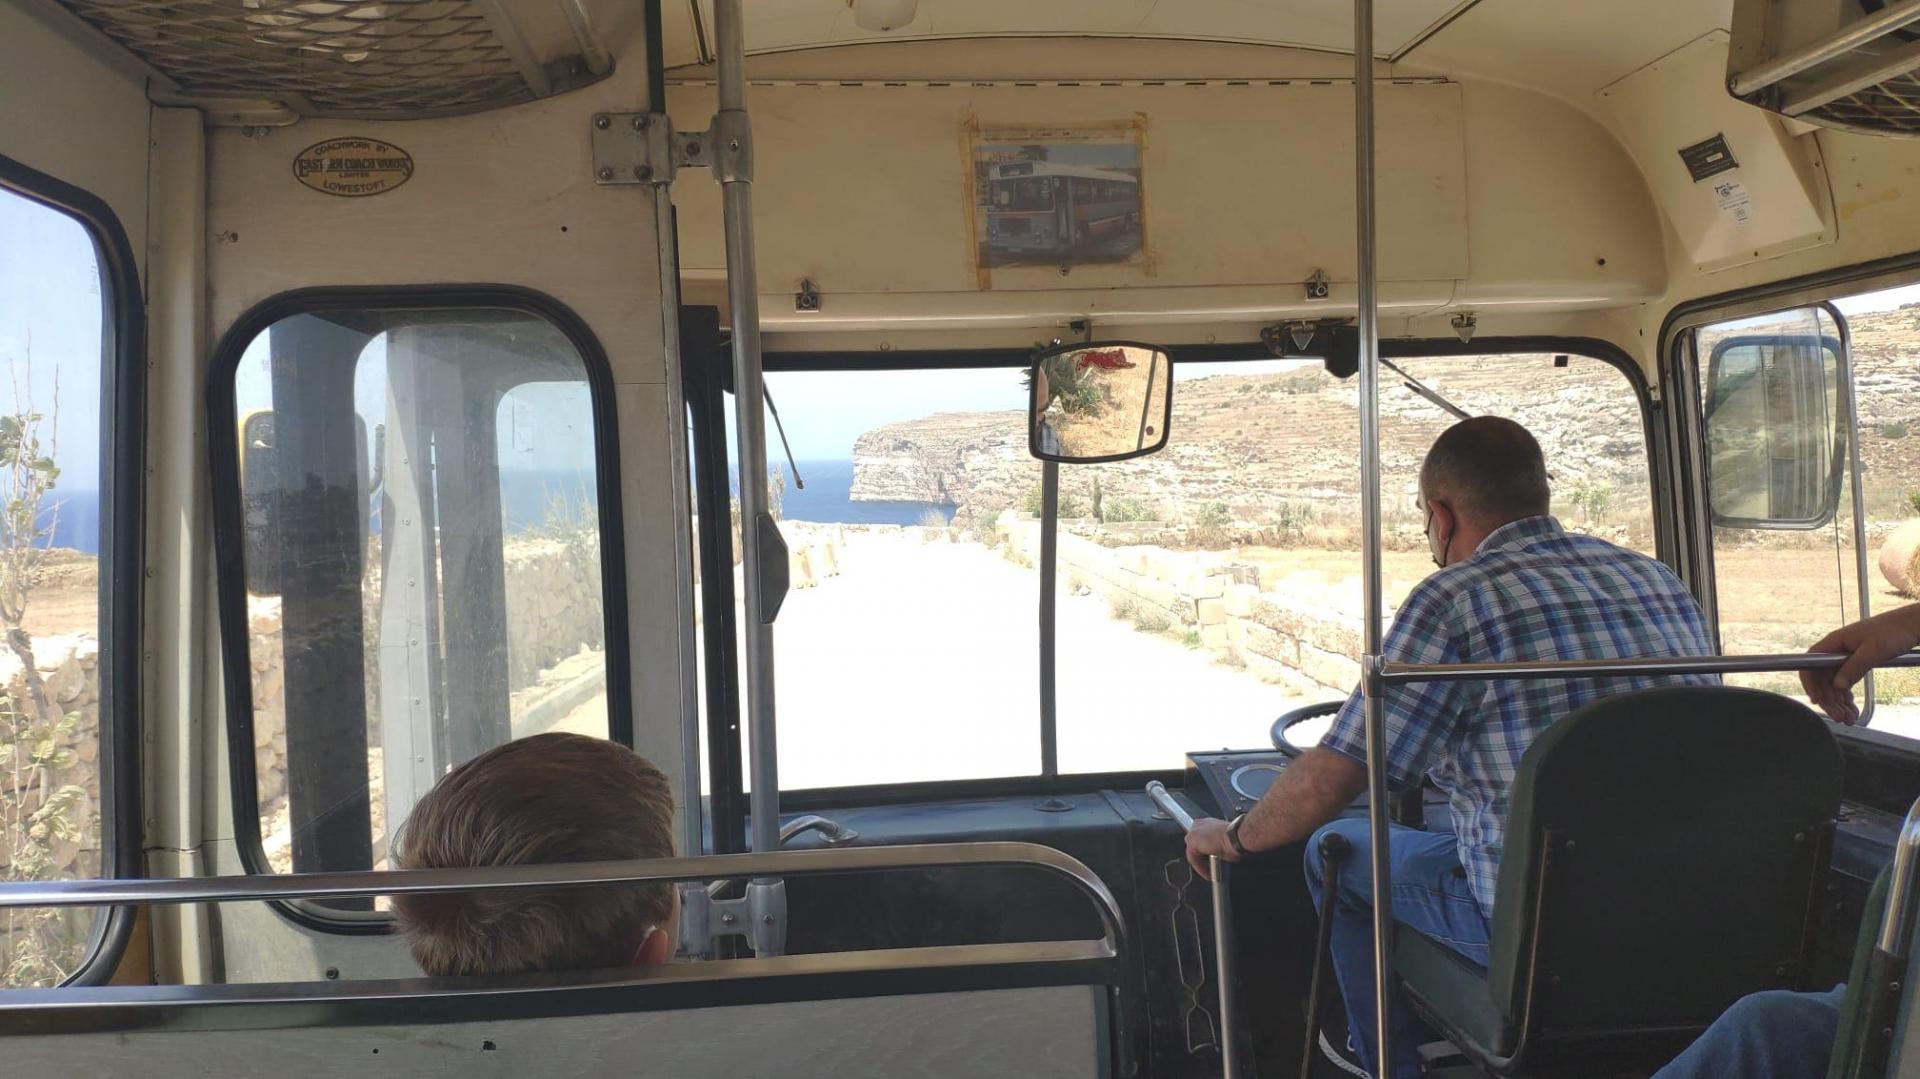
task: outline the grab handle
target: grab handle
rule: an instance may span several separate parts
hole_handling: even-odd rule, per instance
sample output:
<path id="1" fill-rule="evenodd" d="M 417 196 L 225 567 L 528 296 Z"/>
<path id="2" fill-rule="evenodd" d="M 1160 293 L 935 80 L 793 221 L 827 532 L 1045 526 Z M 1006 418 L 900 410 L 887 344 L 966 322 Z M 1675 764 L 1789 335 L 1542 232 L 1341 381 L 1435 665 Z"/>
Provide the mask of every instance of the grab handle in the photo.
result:
<path id="1" fill-rule="evenodd" d="M 1209 858 L 1217 977 L 1219 988 L 1220 1036 L 1223 1073 L 1226 1079 L 1235 1079 L 1241 1074 L 1237 1037 L 1238 1029 L 1233 996 L 1234 977 L 1232 921 L 1225 873 L 1226 865 L 1215 855 Z M 1194 817 L 1180 804 L 1159 780 L 1146 784 L 1145 792 L 1151 801 L 1186 832 L 1191 832 L 1195 822 Z"/>

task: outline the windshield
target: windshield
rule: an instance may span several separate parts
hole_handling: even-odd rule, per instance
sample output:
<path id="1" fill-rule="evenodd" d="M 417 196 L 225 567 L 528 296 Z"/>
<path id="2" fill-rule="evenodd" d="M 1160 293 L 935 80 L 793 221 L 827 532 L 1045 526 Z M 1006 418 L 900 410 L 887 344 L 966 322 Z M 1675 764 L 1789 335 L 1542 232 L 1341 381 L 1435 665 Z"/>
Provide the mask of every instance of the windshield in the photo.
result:
<path id="1" fill-rule="evenodd" d="M 1038 774 L 1041 760 L 1038 671 L 1042 466 L 1029 456 L 1019 368 L 957 370 L 772 372 L 766 379 L 797 461 L 797 476 L 772 435 L 770 494 L 791 554 L 792 589 L 774 626 L 780 778 L 784 789 Z M 1171 442 L 1161 453 L 1127 462 L 1060 466 L 1056 615 L 1058 760 L 1063 773 L 1179 769 L 1191 751 L 1264 747 L 1276 716 L 1311 702 L 1343 698 L 1357 681 L 1360 623 L 1357 385 L 1328 375 L 1319 360 L 1177 364 Z M 1460 410 L 1513 416 L 1541 437 L 1554 478 L 1556 511 L 1567 526 L 1650 552 L 1654 549 L 1649 474 L 1639 402 L 1627 377 L 1596 358 L 1523 355 L 1397 359 L 1401 371 Z M 1415 502 L 1417 468 L 1429 443 L 1457 417 L 1389 376 L 1382 393 L 1384 560 L 1389 605 L 1432 571 Z"/>

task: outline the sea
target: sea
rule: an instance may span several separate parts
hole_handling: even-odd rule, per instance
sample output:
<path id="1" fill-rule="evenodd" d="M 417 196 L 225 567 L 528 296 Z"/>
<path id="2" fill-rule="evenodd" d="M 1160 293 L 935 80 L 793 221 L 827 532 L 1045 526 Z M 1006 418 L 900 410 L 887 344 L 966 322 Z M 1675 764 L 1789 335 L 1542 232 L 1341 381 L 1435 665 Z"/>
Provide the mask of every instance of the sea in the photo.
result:
<path id="1" fill-rule="evenodd" d="M 957 507 L 951 504 L 908 501 L 856 501 L 850 498 L 854 477 L 854 463 L 850 459 L 798 460 L 797 467 L 804 489 L 797 487 L 791 474 L 794 467 L 777 461 L 780 471 L 788 474 L 781 514 L 783 519 L 823 523 L 920 525 L 936 513 L 942 522 L 951 522 Z"/>
<path id="2" fill-rule="evenodd" d="M 856 501 L 851 498 L 855 464 L 846 458 L 797 462 L 804 489 L 794 483 L 792 467 L 781 461 L 779 467 L 788 476 L 781 515 L 784 519 L 822 523 L 921 525 L 936 513 L 943 522 L 951 522 L 957 507 L 951 504 L 908 501 Z M 509 535 L 541 525 L 556 509 L 574 513 L 597 499 L 593 475 L 588 472 L 516 471 L 502 472 L 502 506 Z M 53 546 L 98 555 L 100 548 L 100 498 L 96 490 L 58 488 L 47 497 L 58 505 L 57 514 L 43 511 L 43 524 L 53 524 Z M 372 525 L 378 530 L 378 510 L 374 509 Z"/>
<path id="3" fill-rule="evenodd" d="M 100 499 L 98 491 L 58 486 L 46 496 L 42 508 L 40 525 L 44 528 L 51 524 L 53 531 L 52 546 L 71 549 L 97 556 L 100 550 Z"/>

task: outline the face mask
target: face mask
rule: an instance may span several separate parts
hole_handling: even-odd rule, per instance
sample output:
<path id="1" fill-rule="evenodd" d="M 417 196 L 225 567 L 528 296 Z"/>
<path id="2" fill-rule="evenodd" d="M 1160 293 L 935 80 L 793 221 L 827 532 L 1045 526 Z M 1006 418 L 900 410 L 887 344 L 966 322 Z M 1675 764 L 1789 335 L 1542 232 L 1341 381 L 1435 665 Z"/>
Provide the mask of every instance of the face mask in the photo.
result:
<path id="1" fill-rule="evenodd" d="M 1444 541 L 1435 536 L 1433 525 L 1434 515 L 1430 506 L 1426 512 L 1424 530 L 1428 541 L 1431 559 L 1437 568 L 1443 569 L 1447 566 L 1446 553 L 1450 538 Z"/>

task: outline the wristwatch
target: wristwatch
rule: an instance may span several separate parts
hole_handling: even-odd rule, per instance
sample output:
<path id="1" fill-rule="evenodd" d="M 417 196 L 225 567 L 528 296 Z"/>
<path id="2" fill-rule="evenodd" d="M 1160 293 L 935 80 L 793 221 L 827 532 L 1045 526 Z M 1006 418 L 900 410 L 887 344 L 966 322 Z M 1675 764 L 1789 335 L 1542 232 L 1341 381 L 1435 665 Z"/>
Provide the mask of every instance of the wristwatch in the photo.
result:
<path id="1" fill-rule="evenodd" d="M 1240 837 L 1240 830 L 1245 818 L 1245 814 L 1241 814 L 1232 820 L 1227 827 L 1226 834 L 1231 846 L 1240 857 L 1247 857 L 1250 853 L 1243 844 Z"/>

